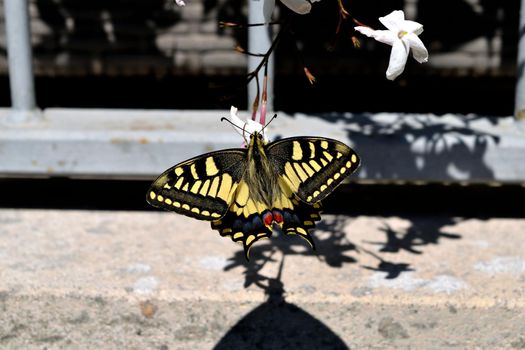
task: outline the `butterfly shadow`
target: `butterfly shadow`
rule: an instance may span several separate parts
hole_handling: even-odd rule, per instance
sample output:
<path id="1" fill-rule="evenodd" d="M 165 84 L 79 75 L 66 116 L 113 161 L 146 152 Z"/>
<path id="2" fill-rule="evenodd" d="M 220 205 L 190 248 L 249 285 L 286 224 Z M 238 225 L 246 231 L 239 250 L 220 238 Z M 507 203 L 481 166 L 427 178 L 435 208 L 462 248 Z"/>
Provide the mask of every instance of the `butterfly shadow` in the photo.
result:
<path id="1" fill-rule="evenodd" d="M 348 237 L 345 228 L 351 218 L 345 215 L 326 216 L 322 221 L 318 223 L 314 232 L 314 239 L 316 247 L 315 251 L 306 246 L 301 238 L 294 236 L 274 237 L 270 244 L 257 244 L 251 250 L 250 261 L 246 260 L 243 249 L 236 251 L 233 256 L 229 258 L 228 263 L 224 268 L 225 272 L 237 268 L 244 268 L 244 288 L 255 285 L 267 291 L 262 283 L 270 279 L 261 272 L 267 264 L 283 263 L 279 257 L 298 255 L 313 257 L 333 268 L 343 268 L 345 264 L 355 264 L 359 262 L 358 258 L 365 255 L 373 257 L 377 262 L 376 266 L 370 266 L 360 265 L 363 269 L 386 272 L 386 279 L 398 278 L 402 272 L 415 271 L 408 263 L 388 261 L 386 253 L 395 253 L 406 250 L 416 254 L 422 254 L 414 247 L 432 243 L 437 244 L 440 237 L 458 239 L 459 235 L 440 232 L 440 226 L 454 222 L 447 220 L 439 223 L 435 223 L 436 227 L 428 227 L 432 224 L 416 221 L 407 232 L 396 231 L 385 222 L 382 231 L 386 232 L 386 242 L 363 242 L 369 245 L 380 245 L 381 247 L 375 252 L 351 241 Z"/>
<path id="2" fill-rule="evenodd" d="M 219 342 L 214 349 L 229 349 L 236 348 L 249 349 L 253 348 L 262 349 L 309 349 L 313 348 L 326 349 L 350 349 L 347 345 L 324 323 L 298 306 L 285 300 L 285 287 L 281 277 L 286 257 L 298 255 L 315 257 L 330 266 L 336 268 L 340 268 L 345 264 L 354 264 L 358 261 L 350 254 L 356 251 L 356 246 L 346 238 L 343 229 L 347 219 L 333 220 L 328 219 L 318 225 L 318 231 L 323 233 L 315 237 L 316 251 L 312 251 L 301 238 L 294 236 L 283 236 L 279 234 L 268 244 L 258 244 L 253 247 L 250 254 L 250 261 L 246 261 L 243 249 L 235 252 L 224 269 L 226 271 L 240 267 L 244 269 L 244 288 L 255 286 L 263 290 L 266 296 L 266 301 L 251 311 L 227 332 Z M 279 264 L 277 276 L 268 276 L 262 272 L 267 264 Z"/>
<path id="3" fill-rule="evenodd" d="M 357 252 L 355 244 L 348 240 L 343 229 L 346 224 L 348 219 L 343 217 L 324 218 L 317 226 L 314 239 L 316 247 L 315 251 L 309 248 L 302 239 L 293 235 L 286 236 L 274 231 L 274 236 L 270 244 L 255 244 L 251 250 L 249 262 L 246 259 L 243 250 L 237 250 L 230 259 L 224 269 L 226 271 L 236 268 L 243 268 L 245 278 L 244 287 L 247 288 L 254 284 L 257 285 L 261 281 L 269 279 L 261 274 L 262 269 L 269 263 L 279 263 L 278 256 L 291 256 L 296 255 L 316 257 L 320 261 L 326 263 L 329 267 L 340 268 L 345 264 L 353 264 L 357 262 L 356 258 L 349 253 L 353 252 Z"/>
<path id="4" fill-rule="evenodd" d="M 285 301 L 285 287 L 281 277 L 286 257 L 296 255 L 311 256 L 333 268 L 341 268 L 348 264 L 357 264 L 364 255 L 373 257 L 378 264 L 359 264 L 362 269 L 384 273 L 384 279 L 395 279 L 405 272 L 417 271 L 410 263 L 389 261 L 388 256 L 405 252 L 416 255 L 422 255 L 424 246 L 439 244 L 442 239 L 461 239 L 460 235 L 443 230 L 445 226 L 457 224 L 463 219 L 449 217 L 435 218 L 425 218 L 410 216 L 403 216 L 409 223 L 408 228 L 394 228 L 385 218 L 379 228 L 385 235 L 385 241 L 364 241 L 359 245 L 350 241 L 344 228 L 351 219 L 346 215 L 332 215 L 324 218 L 317 226 L 315 233 L 316 251 L 308 250 L 298 237 L 277 237 L 269 244 L 255 245 L 251 253 L 251 261 L 246 261 L 243 250 L 237 251 L 230 259 L 224 270 L 243 267 L 245 279 L 244 288 L 255 286 L 262 289 L 266 296 L 266 301 L 251 311 L 227 332 L 214 349 L 246 348 L 269 349 L 291 348 L 298 349 L 318 348 L 323 349 L 350 349 L 347 345 L 324 323 L 296 305 Z M 277 276 L 269 276 L 262 272 L 267 264 L 279 264 Z"/>
<path id="5" fill-rule="evenodd" d="M 273 249 L 263 258 L 259 258 L 256 263 L 251 263 L 245 274 L 247 283 L 256 285 L 265 291 L 266 301 L 251 311 L 234 325 L 215 346 L 214 350 L 225 349 L 325 349 L 342 350 L 351 349 L 327 325 L 295 304 L 290 303 L 285 300 L 285 289 L 281 278 L 285 259 L 285 254 L 280 261 L 277 277 L 265 277 L 259 272 L 266 263 L 276 261 L 274 256 L 278 249 Z M 242 251 L 240 257 L 244 258 Z"/>
<path id="6" fill-rule="evenodd" d="M 347 345 L 324 323 L 298 306 L 285 300 L 285 287 L 281 277 L 283 272 L 285 259 L 294 255 L 311 256 L 333 268 L 341 268 L 346 264 L 357 264 L 355 254 L 366 253 L 373 254 L 358 247 L 347 238 L 344 229 L 349 219 L 343 216 L 329 216 L 318 224 L 315 237 L 316 251 L 310 250 L 299 237 L 289 236 L 277 237 L 268 244 L 254 245 L 250 255 L 250 261 L 246 261 L 243 249 L 235 252 L 224 269 L 226 271 L 240 267 L 244 269 L 244 288 L 255 286 L 263 290 L 266 296 L 266 301 L 251 311 L 234 325 L 222 338 L 213 349 L 251 348 L 264 349 L 309 349 L 313 348 L 326 349 L 350 349 Z M 401 272 L 410 270 L 394 264 L 376 256 L 380 262 L 380 267 L 389 270 L 391 275 L 397 277 Z M 262 272 L 268 264 L 279 264 L 277 276 L 269 276 Z"/>

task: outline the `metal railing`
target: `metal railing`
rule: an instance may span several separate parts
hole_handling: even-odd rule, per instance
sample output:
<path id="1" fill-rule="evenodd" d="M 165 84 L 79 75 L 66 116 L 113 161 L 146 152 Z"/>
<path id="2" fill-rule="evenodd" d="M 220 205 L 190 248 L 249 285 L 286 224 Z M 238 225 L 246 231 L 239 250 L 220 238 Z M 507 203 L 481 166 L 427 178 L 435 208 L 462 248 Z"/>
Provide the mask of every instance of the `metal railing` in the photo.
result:
<path id="1" fill-rule="evenodd" d="M 263 54 L 270 48 L 272 41 L 272 26 L 256 26 L 248 28 L 248 51 L 252 53 Z M 264 23 L 265 20 L 263 14 L 264 0 L 251 0 L 249 3 L 249 14 L 248 23 Z M 268 63 L 267 80 L 268 87 L 267 106 L 268 111 L 273 111 L 273 79 L 274 73 L 273 54 Z M 253 80 L 249 85 L 248 90 L 248 106 L 251 106 L 257 95 L 257 81 Z M 248 72 L 252 72 L 259 64 L 262 58 L 250 55 L 248 58 Z M 258 73 L 258 78 L 261 88 L 264 75 L 264 68 Z"/>
<path id="2" fill-rule="evenodd" d="M 516 87 L 515 110 L 515 115 L 518 120 L 525 120 L 525 0 L 521 0 L 520 16 L 519 35 L 518 51 L 517 64 L 517 78 Z"/>
<path id="3" fill-rule="evenodd" d="M 8 58 L 10 87 L 12 106 L 12 112 L 9 118 L 15 122 L 26 122 L 34 119 L 37 114 L 32 63 L 31 35 L 30 30 L 28 4 L 28 0 L 4 0 Z"/>

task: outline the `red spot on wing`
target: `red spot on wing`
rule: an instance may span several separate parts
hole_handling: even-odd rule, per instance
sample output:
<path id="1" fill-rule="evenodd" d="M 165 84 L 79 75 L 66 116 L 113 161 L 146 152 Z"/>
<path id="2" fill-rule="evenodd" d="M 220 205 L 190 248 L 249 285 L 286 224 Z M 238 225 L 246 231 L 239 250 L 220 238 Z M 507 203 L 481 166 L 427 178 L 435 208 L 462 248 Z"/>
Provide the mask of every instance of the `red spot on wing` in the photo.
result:
<path id="1" fill-rule="evenodd" d="M 272 213 L 268 212 L 267 213 L 263 215 L 263 220 L 264 224 L 268 226 L 271 225 L 274 219 Z"/>
<path id="2" fill-rule="evenodd" d="M 278 211 L 273 211 L 273 218 L 276 223 L 281 223 L 283 222 L 283 218 L 282 214 Z"/>

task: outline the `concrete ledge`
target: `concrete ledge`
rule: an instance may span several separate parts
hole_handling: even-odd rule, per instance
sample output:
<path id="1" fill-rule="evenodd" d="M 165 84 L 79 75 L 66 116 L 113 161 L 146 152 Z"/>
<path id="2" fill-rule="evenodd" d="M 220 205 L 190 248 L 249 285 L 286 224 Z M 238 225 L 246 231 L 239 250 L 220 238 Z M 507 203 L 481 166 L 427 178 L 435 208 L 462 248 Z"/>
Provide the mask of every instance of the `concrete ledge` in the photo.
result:
<path id="1" fill-rule="evenodd" d="M 472 349 L 477 348 L 523 348 L 525 343 L 525 246 L 523 238 L 525 219 L 464 219 L 445 217 L 350 217 L 326 215 L 315 233 L 318 251 L 314 256 L 298 239 L 278 237 L 255 246 L 251 263 L 244 262 L 240 248 L 209 229 L 208 224 L 169 213 L 32 210 L 0 210 L 0 309 L 0 347 L 32 349 L 48 348 L 211 349 L 253 348 L 270 349 L 308 348 L 333 349 L 364 348 Z"/>
<path id="2" fill-rule="evenodd" d="M 213 150 L 239 146 L 242 141 L 228 124 L 219 122 L 220 118 L 228 115 L 228 111 L 187 111 L 48 109 L 43 111 L 41 121 L 31 124 L 15 124 L 7 122 L 9 110 L 4 108 L 0 113 L 0 122 L 4 122 L 0 131 L 0 173 L 4 176 L 59 176 L 105 178 L 153 178 L 169 167 L 189 157 Z M 272 138 L 301 135 L 316 135 L 336 138 L 353 146 L 363 159 L 362 166 L 357 178 L 369 180 L 495 182 L 516 183 L 525 180 L 525 132 L 522 125 L 511 117 L 499 118 L 453 115 L 356 114 L 290 115 L 279 113 L 279 117 L 268 127 Z"/>

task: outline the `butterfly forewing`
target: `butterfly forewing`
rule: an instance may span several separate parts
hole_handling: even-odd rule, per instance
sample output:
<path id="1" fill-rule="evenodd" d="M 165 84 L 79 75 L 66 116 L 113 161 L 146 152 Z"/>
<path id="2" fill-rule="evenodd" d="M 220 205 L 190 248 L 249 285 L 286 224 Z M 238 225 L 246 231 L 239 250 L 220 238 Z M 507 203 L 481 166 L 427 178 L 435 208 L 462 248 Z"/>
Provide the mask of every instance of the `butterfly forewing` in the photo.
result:
<path id="1" fill-rule="evenodd" d="M 241 180 L 246 168 L 246 149 L 230 149 L 208 153 L 180 163 L 167 170 L 156 179 L 147 194 L 147 201 L 153 206 L 176 212 L 203 220 L 216 220 L 225 215 L 233 201 L 236 189 Z"/>
<path id="2" fill-rule="evenodd" d="M 323 199 L 329 194 L 342 182 L 345 177 L 355 171 L 361 163 L 358 155 L 349 147 L 338 141 L 330 139 L 317 137 L 297 137 L 280 140 L 267 145 L 267 155 L 272 165 L 278 174 L 283 177 L 285 181 L 300 199 L 310 204 L 318 202 Z"/>

